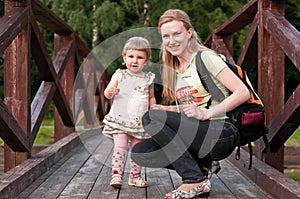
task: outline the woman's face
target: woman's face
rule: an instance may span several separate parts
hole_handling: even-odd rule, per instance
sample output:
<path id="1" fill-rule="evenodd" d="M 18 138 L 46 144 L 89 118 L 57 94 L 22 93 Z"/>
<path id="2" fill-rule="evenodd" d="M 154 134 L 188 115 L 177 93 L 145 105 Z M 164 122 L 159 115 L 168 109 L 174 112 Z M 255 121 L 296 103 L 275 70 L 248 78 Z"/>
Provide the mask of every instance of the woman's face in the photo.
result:
<path id="1" fill-rule="evenodd" d="M 191 38 L 192 34 L 192 29 L 187 30 L 184 26 L 183 22 L 175 20 L 174 21 L 168 22 L 162 25 L 160 32 L 161 30 L 162 41 L 165 48 L 168 51 L 174 56 L 184 56 L 187 51 L 187 47 L 189 38 Z"/>

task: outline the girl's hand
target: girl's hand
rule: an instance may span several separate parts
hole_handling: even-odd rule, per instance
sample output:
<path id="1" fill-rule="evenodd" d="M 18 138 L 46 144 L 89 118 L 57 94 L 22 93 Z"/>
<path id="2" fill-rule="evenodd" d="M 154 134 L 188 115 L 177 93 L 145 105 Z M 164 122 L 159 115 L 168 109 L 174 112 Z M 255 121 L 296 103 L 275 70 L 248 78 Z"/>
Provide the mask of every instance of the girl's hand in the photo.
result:
<path id="1" fill-rule="evenodd" d="M 113 87 L 109 89 L 108 92 L 108 93 L 111 97 L 112 98 L 114 96 L 119 94 L 120 90 L 119 88 Z"/>
<path id="2" fill-rule="evenodd" d="M 211 117 L 209 113 L 209 110 L 207 109 L 199 109 L 195 103 L 191 103 L 189 104 L 185 104 L 181 106 L 181 111 L 188 117 L 192 117 L 202 121 L 205 120 L 209 119 Z"/>

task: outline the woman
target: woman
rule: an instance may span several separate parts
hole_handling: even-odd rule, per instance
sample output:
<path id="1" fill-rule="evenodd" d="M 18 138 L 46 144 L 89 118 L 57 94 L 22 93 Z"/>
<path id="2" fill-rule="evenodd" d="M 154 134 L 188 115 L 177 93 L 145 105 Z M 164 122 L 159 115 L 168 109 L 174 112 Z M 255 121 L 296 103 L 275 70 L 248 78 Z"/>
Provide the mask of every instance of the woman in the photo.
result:
<path id="1" fill-rule="evenodd" d="M 196 196 L 210 192 L 211 185 L 209 179 L 205 177 L 203 170 L 204 167 L 211 164 L 212 160 L 220 160 L 226 158 L 234 149 L 236 145 L 237 130 L 227 117 L 226 112 L 231 110 L 249 99 L 250 95 L 247 88 L 227 66 L 217 53 L 205 47 L 201 44 L 188 16 L 184 11 L 177 9 L 172 9 L 166 11 L 160 18 L 158 24 L 162 38 L 162 47 L 161 52 L 163 64 L 163 97 L 172 102 L 177 104 L 168 106 L 156 104 L 152 105 L 150 110 L 144 114 L 142 121 L 145 131 L 150 134 L 151 138 L 144 140 L 134 146 L 132 157 L 137 164 L 149 167 L 164 167 L 174 169 L 182 178 L 183 183 L 175 190 L 166 194 L 166 198 L 192 198 Z M 218 88 L 224 93 L 225 99 L 221 102 L 211 99 L 211 94 L 206 91 L 201 82 L 196 69 L 195 58 L 200 51 L 202 60 Z M 231 91 L 230 96 L 227 90 Z"/>

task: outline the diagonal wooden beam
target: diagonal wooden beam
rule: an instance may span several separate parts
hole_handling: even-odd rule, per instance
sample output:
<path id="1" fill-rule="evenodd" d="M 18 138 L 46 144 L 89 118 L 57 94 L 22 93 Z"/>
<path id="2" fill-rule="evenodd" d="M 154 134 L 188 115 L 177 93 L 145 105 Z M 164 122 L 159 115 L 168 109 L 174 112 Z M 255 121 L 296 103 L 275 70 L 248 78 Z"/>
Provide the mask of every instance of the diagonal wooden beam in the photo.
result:
<path id="1" fill-rule="evenodd" d="M 4 141 L 12 150 L 20 152 L 29 152 L 30 150 L 29 144 L 27 141 L 27 137 L 25 133 L 19 125 L 18 123 L 8 109 L 4 102 L 0 99 L 0 136 Z"/>
<path id="2" fill-rule="evenodd" d="M 49 105 L 54 96 L 56 89 L 56 85 L 52 82 L 47 82 L 43 81 L 33 100 L 31 104 L 31 136 L 30 140 L 33 142 L 35 138 L 39 128 L 40 127 Z M 59 78 L 61 77 L 65 68 L 68 59 L 73 50 L 72 51 L 74 43 L 73 41 L 65 41 L 65 45 L 60 50 L 55 58 L 53 62 L 55 70 Z"/>
<path id="3" fill-rule="evenodd" d="M 287 140 L 295 131 L 300 125 L 299 114 L 300 116 L 300 85 L 299 85 L 290 97 L 283 107 L 270 123 L 269 130 L 268 138 L 270 142 L 272 152 L 277 152 L 277 151 Z"/>
<path id="4" fill-rule="evenodd" d="M 256 15 L 255 19 L 254 19 L 249 32 L 242 50 L 239 57 L 237 64 L 243 67 L 246 71 L 251 67 L 254 65 L 257 65 L 257 57 L 258 59 L 257 50 L 257 39 L 258 41 L 257 34 L 257 26 L 258 20 Z"/>
<path id="5" fill-rule="evenodd" d="M 264 10 L 263 13 L 263 21 L 264 27 L 268 32 L 274 39 L 282 49 L 292 62 L 297 68 L 300 72 L 300 32 L 282 16 L 277 14 L 275 11 L 269 10 Z"/>
<path id="6" fill-rule="evenodd" d="M 227 61 L 232 64 L 235 64 L 235 62 L 229 50 L 226 45 L 222 39 L 217 39 L 219 40 L 213 40 L 212 46 L 214 46 L 214 50 L 219 53 L 224 55 L 225 56 Z"/>
<path id="7" fill-rule="evenodd" d="M 41 125 L 48 108 L 50 103 L 52 100 L 56 90 L 56 85 L 52 82 L 47 82 L 43 81 L 40 86 L 31 104 L 31 129 L 29 138 L 30 146 L 34 145 L 33 144 L 39 129 Z"/>
<path id="8" fill-rule="evenodd" d="M 75 32 L 70 26 L 61 19 L 52 11 L 39 0 L 31 0 L 31 3 L 32 11 L 37 20 L 43 24 L 46 24 L 48 28 L 50 28 L 54 33 L 63 34 L 70 33 L 74 33 L 74 36 L 76 40 L 76 47 L 78 52 L 81 57 L 86 57 L 90 53 L 90 49 Z"/>
<path id="9" fill-rule="evenodd" d="M 60 83 L 59 78 L 56 72 L 55 68 L 63 68 L 63 65 L 54 67 L 51 60 L 46 48 L 44 41 L 42 40 L 40 32 L 34 19 L 32 19 L 31 28 L 32 26 L 32 55 L 35 60 L 39 70 L 42 76 L 45 81 L 54 82 L 56 87 L 56 91 L 53 99 L 56 106 L 63 121 L 66 126 L 74 126 L 74 123 L 71 110 L 65 95 Z M 70 58 L 66 55 L 70 55 L 70 52 L 73 48 L 74 43 L 71 41 L 69 41 L 69 45 L 66 45 L 66 48 L 63 48 L 64 53 L 68 53 L 64 55 L 65 59 Z M 60 62 L 58 62 L 65 65 L 66 61 Z M 56 59 L 62 59 L 59 55 Z M 53 62 L 57 63 L 58 61 Z"/>
<path id="10" fill-rule="evenodd" d="M 28 23 L 29 8 L 27 7 L 13 7 L 11 11 L 3 16 L 0 20 L 0 25 L 1 23 L 0 30 L 0 53 L 1 55 L 4 51 L 9 45 L 16 37 L 19 33 Z"/>
<path id="11" fill-rule="evenodd" d="M 208 37 L 203 43 L 206 46 L 211 46 L 214 34 L 221 36 L 227 35 L 231 35 L 236 32 L 240 30 L 253 21 L 257 12 L 257 0 L 251 0 L 238 12 L 229 19 L 222 25 L 211 33 Z"/>

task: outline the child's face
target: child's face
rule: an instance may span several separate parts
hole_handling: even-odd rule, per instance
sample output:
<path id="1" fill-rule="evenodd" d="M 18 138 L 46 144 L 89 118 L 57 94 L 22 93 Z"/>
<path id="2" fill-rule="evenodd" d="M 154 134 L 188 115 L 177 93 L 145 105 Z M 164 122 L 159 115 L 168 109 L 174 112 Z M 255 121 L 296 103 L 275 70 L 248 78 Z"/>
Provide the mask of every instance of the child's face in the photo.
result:
<path id="1" fill-rule="evenodd" d="M 132 73 L 137 74 L 141 73 L 144 67 L 148 60 L 147 57 L 146 52 L 138 50 L 128 50 L 124 56 L 123 55 L 123 59 L 125 63 L 128 70 Z"/>

